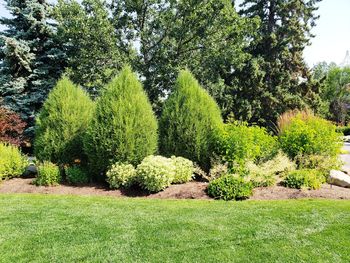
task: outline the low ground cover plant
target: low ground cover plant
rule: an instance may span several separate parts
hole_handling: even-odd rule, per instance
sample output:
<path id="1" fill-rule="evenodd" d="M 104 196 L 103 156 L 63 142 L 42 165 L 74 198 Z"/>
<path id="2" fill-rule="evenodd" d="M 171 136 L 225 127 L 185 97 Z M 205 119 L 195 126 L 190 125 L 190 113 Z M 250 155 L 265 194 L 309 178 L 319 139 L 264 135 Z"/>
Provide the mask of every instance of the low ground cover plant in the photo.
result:
<path id="1" fill-rule="evenodd" d="M 3 179 L 17 177 L 21 176 L 29 164 L 27 157 L 23 155 L 20 151 L 18 147 L 6 143 L 0 142 L 0 181 Z"/>
<path id="2" fill-rule="evenodd" d="M 208 186 L 208 195 L 216 199 L 222 199 L 227 201 L 230 200 L 243 200 L 249 198 L 252 194 L 253 184 L 250 182 L 239 176 L 230 174 L 223 176 L 210 182 Z"/>
<path id="3" fill-rule="evenodd" d="M 76 165 L 72 165 L 74 166 L 69 166 L 65 167 L 65 172 L 66 178 L 69 183 L 74 185 L 85 184 L 89 182 L 90 181 L 90 177 L 88 173 L 85 169 L 80 166 Z"/>
<path id="4" fill-rule="evenodd" d="M 61 181 L 61 175 L 59 167 L 57 165 L 47 161 L 44 161 L 38 165 L 38 172 L 37 176 L 33 182 L 35 185 L 40 186 L 53 186 L 58 185 Z"/>
<path id="5" fill-rule="evenodd" d="M 315 189 L 319 189 L 324 182 L 326 181 L 322 173 L 319 171 L 315 169 L 304 169 L 300 170 L 296 170 L 289 173 L 288 174 L 285 178 L 283 182 L 286 187 L 301 189 L 302 188 Z"/>

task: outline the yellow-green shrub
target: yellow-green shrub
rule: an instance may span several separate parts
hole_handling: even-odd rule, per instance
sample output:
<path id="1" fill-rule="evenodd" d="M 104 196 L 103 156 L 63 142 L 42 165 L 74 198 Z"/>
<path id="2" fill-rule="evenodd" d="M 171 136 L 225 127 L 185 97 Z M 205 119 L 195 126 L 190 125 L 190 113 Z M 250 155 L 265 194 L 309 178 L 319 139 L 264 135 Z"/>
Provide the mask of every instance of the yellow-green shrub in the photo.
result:
<path id="1" fill-rule="evenodd" d="M 25 169 L 28 165 L 28 160 L 25 156 L 21 154 L 20 150 L 15 146 L 8 144 L 0 142 L 0 180 L 7 178 L 9 178 L 21 176 Z"/>
<path id="2" fill-rule="evenodd" d="M 194 171 L 194 166 L 193 162 L 187 159 L 182 157 L 178 157 L 172 156 L 171 159 L 175 168 L 175 175 L 172 183 L 177 183 L 179 184 L 188 182 L 192 179 Z"/>
<path id="3" fill-rule="evenodd" d="M 107 182 L 109 183 L 109 187 L 112 189 L 117 189 L 121 187 L 128 187 L 132 185 L 132 184 L 136 182 L 136 169 L 130 164 L 117 163 L 113 165 L 112 165 L 110 169 L 108 170 L 106 174 L 107 178 Z"/>
<path id="4" fill-rule="evenodd" d="M 38 167 L 38 174 L 33 183 L 38 186 L 53 186 L 58 185 L 61 181 L 61 176 L 59 168 L 57 165 L 50 162 L 44 161 L 44 162 L 39 164 Z"/>

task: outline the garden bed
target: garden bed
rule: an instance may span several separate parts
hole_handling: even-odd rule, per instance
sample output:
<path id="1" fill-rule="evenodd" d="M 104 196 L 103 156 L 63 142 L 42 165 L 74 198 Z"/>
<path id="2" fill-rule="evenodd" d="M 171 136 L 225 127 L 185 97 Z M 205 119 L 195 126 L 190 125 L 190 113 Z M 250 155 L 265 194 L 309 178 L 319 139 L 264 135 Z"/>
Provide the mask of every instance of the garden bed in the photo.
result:
<path id="1" fill-rule="evenodd" d="M 139 197 L 148 198 L 171 199 L 211 199 L 206 193 L 207 183 L 203 182 L 190 182 L 185 184 L 173 185 L 163 191 L 154 194 L 150 194 L 140 189 L 136 188 L 128 190 L 110 190 L 106 185 L 98 184 L 92 184 L 78 187 L 67 185 L 61 185 L 52 187 L 36 186 L 31 184 L 33 179 L 17 178 L 5 181 L 0 184 L 0 193 L 31 193 L 54 194 L 90 195 L 96 195 L 122 197 Z M 253 196 L 249 199 L 256 200 L 280 200 L 287 199 L 310 198 L 344 199 L 350 199 L 350 189 L 325 184 L 318 190 L 304 190 L 294 189 L 278 186 L 259 188 L 254 189 Z"/>

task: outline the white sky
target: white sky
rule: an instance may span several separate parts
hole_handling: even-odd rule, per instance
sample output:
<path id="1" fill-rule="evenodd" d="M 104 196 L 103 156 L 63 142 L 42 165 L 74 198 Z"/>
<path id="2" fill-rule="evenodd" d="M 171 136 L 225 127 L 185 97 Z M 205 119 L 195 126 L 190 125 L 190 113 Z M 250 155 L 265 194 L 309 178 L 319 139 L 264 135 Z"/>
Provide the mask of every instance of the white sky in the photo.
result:
<path id="1" fill-rule="evenodd" d="M 319 5 L 318 13 L 321 18 L 317 21 L 317 25 L 313 30 L 313 34 L 317 35 L 312 41 L 312 45 L 306 48 L 304 54 L 305 59 L 309 66 L 312 66 L 318 62 L 324 61 L 329 62 L 341 63 L 345 56 L 346 50 L 350 50 L 350 0 L 323 0 Z M 0 16 L 6 16 L 8 14 L 4 6 L 4 0 L 0 0 Z M 243 1 L 241 0 L 237 0 L 237 5 Z"/>

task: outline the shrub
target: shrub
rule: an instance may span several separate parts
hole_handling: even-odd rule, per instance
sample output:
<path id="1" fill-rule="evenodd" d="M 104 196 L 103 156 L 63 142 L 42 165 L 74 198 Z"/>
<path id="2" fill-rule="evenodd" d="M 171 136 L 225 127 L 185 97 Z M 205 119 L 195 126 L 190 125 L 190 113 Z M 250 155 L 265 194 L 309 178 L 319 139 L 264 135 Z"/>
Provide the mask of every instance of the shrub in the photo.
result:
<path id="1" fill-rule="evenodd" d="M 273 159 L 259 165 L 257 165 L 252 162 L 247 162 L 245 166 L 245 174 L 255 187 L 266 187 L 274 185 L 279 177 L 284 175 L 287 173 L 296 169 L 296 164 L 289 159 L 286 155 L 280 152 Z"/>
<path id="2" fill-rule="evenodd" d="M 318 117 L 311 116 L 305 119 L 298 115 L 297 115 L 283 131 L 280 135 L 280 140 L 282 149 L 289 157 L 294 158 L 299 155 L 323 155 L 336 156 L 340 148 L 340 141 L 339 134 L 335 130 L 335 126 L 329 122 Z"/>
<path id="3" fill-rule="evenodd" d="M 296 159 L 297 164 L 299 169 L 315 169 L 317 170 L 324 176 L 325 180 L 327 179 L 331 170 L 337 170 L 341 168 L 341 162 L 338 158 L 338 156 L 330 157 L 332 156 L 314 155 L 305 155 L 303 156 L 297 156 Z"/>
<path id="4" fill-rule="evenodd" d="M 50 186 L 58 185 L 61 181 L 61 176 L 60 171 L 58 166 L 50 162 L 44 161 L 44 162 L 38 165 L 38 173 L 37 177 L 33 182 L 35 185 Z"/>
<path id="5" fill-rule="evenodd" d="M 209 181 L 219 178 L 222 176 L 227 174 L 228 172 L 228 165 L 226 163 L 224 164 L 220 162 L 214 162 L 216 163 L 212 164 L 212 167 L 209 172 L 209 176 L 205 176 L 205 180 L 206 179 Z"/>
<path id="6" fill-rule="evenodd" d="M 0 180 L 7 178 L 17 177 L 22 175 L 29 163 L 27 159 L 24 155 L 22 155 L 19 149 L 15 146 L 8 144 L 0 142 Z"/>
<path id="7" fill-rule="evenodd" d="M 84 184 L 88 183 L 90 179 L 88 174 L 85 170 L 80 167 L 76 165 L 72 165 L 74 166 L 69 166 L 65 168 L 65 172 L 67 180 L 69 183 L 75 185 Z"/>
<path id="8" fill-rule="evenodd" d="M 18 146 L 20 146 L 22 142 L 23 138 L 23 132 L 26 125 L 26 123 L 20 118 L 19 114 L 16 113 L 3 107 L 0 107 L 0 142 L 3 142 Z"/>
<path id="9" fill-rule="evenodd" d="M 210 182 L 208 186 L 208 194 L 216 199 L 231 200 L 243 200 L 249 198 L 252 194 L 253 185 L 249 182 L 245 181 L 243 178 L 234 176 L 234 175 L 230 174 L 223 176 Z"/>
<path id="10" fill-rule="evenodd" d="M 314 169 L 305 169 L 303 170 L 296 170 L 289 173 L 288 174 L 285 178 L 283 183 L 286 187 L 299 189 L 304 188 L 315 189 L 319 189 L 321 186 L 325 181 L 325 180 L 322 174 L 318 171 Z"/>
<path id="11" fill-rule="evenodd" d="M 175 169 L 176 169 L 172 160 L 168 158 L 160 156 L 147 156 L 142 162 L 142 163 L 137 166 L 137 179 L 141 186 L 145 189 L 151 192 L 158 192 L 168 187 L 173 181 L 175 177 Z"/>
<path id="12" fill-rule="evenodd" d="M 250 127 L 243 123 L 239 123 L 234 123 L 225 124 L 223 131 L 220 136 L 218 146 L 218 153 L 224 161 L 228 163 L 230 169 L 237 170 L 241 169 L 247 161 L 252 161 L 255 163 L 260 163 L 274 157 L 278 151 L 278 146 L 277 139 L 273 136 L 269 135 L 265 129 L 257 126 L 252 126 Z"/>
<path id="13" fill-rule="evenodd" d="M 172 156 L 171 159 L 175 168 L 175 174 L 174 178 L 173 183 L 184 183 L 188 182 L 192 179 L 194 171 L 194 167 L 193 162 L 187 159 L 182 157 L 178 157 Z"/>
<path id="14" fill-rule="evenodd" d="M 121 187 L 128 187 L 132 185 L 132 184 L 136 182 L 136 171 L 134 167 L 130 164 L 127 164 L 117 163 L 111 166 L 111 167 L 106 174 L 107 176 L 107 182 L 108 182 L 111 189 L 117 189 Z"/>
<path id="15" fill-rule="evenodd" d="M 215 137 L 222 124 L 221 112 L 218 106 L 214 100 L 199 84 L 189 71 L 183 69 L 180 73 L 177 79 L 175 89 L 165 103 L 160 120 L 160 149 L 161 153 L 167 156 L 175 155 L 187 158 L 199 164 L 204 169 L 208 171 L 210 167 L 210 159 L 214 151 L 215 143 Z"/>
<path id="16" fill-rule="evenodd" d="M 34 147 L 36 156 L 40 161 L 49 161 L 61 164 L 68 164 L 73 163 L 75 159 L 85 160 L 83 152 L 82 141 L 83 135 L 91 119 L 94 108 L 94 104 L 87 93 L 72 83 L 67 77 L 60 79 L 50 93 L 41 110 L 36 120 L 35 137 Z"/>
<path id="17" fill-rule="evenodd" d="M 136 165 L 140 163 L 144 157 L 154 153 L 157 149 L 157 121 L 148 98 L 136 76 L 129 67 L 124 67 L 118 76 L 109 83 L 97 102 L 96 111 L 90 126 L 87 131 L 84 141 L 84 146 L 85 150 L 88 155 L 91 168 L 96 174 L 104 174 L 110 165 L 118 162 Z"/>
<path id="18" fill-rule="evenodd" d="M 345 136 L 349 136 L 350 134 L 350 127 L 348 126 L 338 126 L 336 129 L 337 132 Z"/>
<path id="19" fill-rule="evenodd" d="M 277 122 L 278 133 L 281 134 L 283 133 L 285 129 L 289 126 L 295 117 L 297 117 L 303 120 L 306 120 L 311 117 L 314 117 L 314 115 L 312 111 L 308 109 L 301 110 L 297 109 L 293 109 L 295 110 L 291 110 L 287 111 L 278 117 Z"/>

